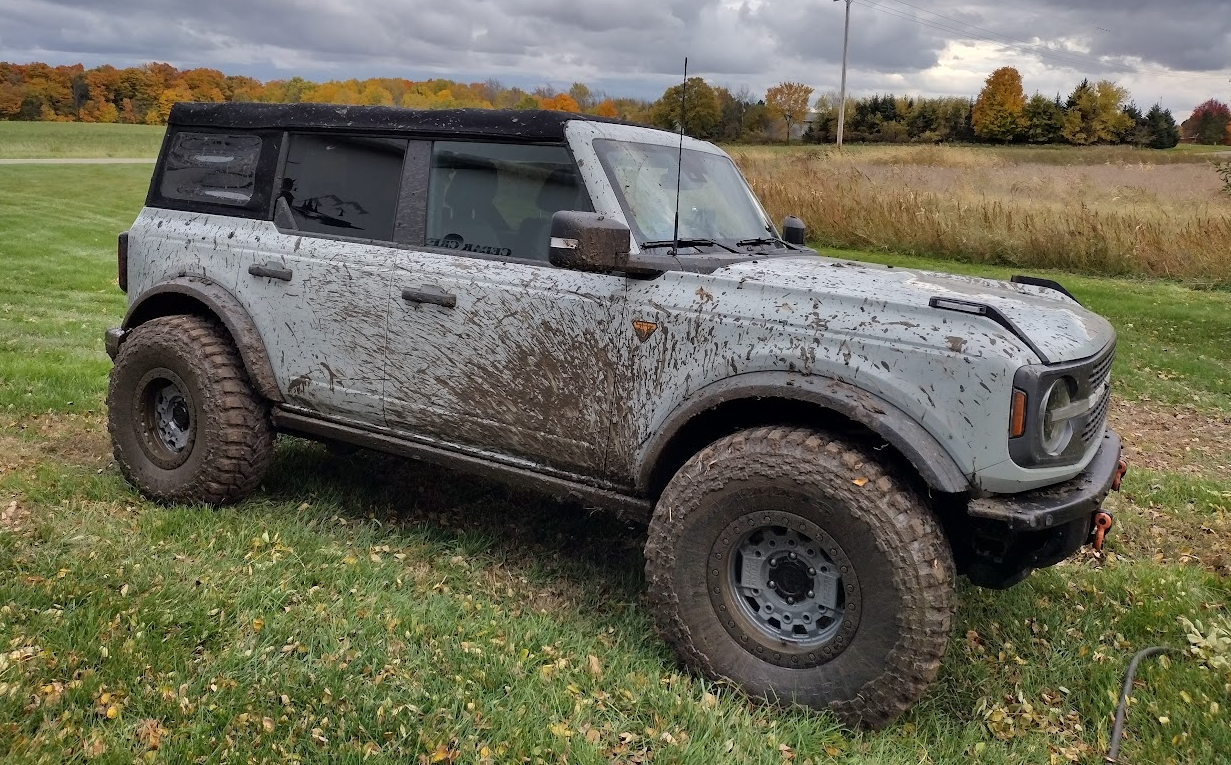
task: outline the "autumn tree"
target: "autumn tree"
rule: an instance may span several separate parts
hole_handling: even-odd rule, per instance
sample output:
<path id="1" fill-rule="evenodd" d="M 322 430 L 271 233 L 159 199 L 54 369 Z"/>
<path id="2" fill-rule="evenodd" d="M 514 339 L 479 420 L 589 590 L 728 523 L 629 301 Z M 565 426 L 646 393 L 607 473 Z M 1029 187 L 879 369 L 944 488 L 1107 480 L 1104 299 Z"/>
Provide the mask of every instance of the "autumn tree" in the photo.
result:
<path id="1" fill-rule="evenodd" d="M 1069 96 L 1062 134 L 1066 141 L 1075 145 L 1108 144 L 1120 142 L 1133 128 L 1133 119 L 1125 114 L 1123 107 L 1128 98 L 1128 91 L 1105 79 L 1093 86 L 1083 80 Z"/>
<path id="2" fill-rule="evenodd" d="M 721 123 L 721 114 L 717 97 L 712 87 L 699 77 L 690 77 L 685 84 L 676 85 L 667 89 L 661 98 L 650 107 L 648 117 L 652 125 L 669 130 L 679 130 L 682 116 L 685 132 L 689 135 L 700 138 L 715 138 Z"/>
<path id="3" fill-rule="evenodd" d="M 598 116 L 609 118 L 613 118 L 617 117 L 619 113 L 614 101 L 608 98 L 600 102 L 594 109 L 594 113 Z"/>
<path id="4" fill-rule="evenodd" d="M 580 112 L 581 108 L 576 100 L 568 94 L 564 93 L 558 93 L 548 98 L 540 98 L 539 103 L 540 108 L 549 110 L 574 113 Z"/>
<path id="5" fill-rule="evenodd" d="M 987 79 L 984 87 L 977 99 L 972 114 L 972 119 L 975 135 L 986 140 L 1008 143 L 1017 138 L 1023 130 L 1025 99 L 1021 74 L 1014 67 L 1003 67 L 993 72 Z"/>
<path id="6" fill-rule="evenodd" d="M 786 122 L 786 142 L 790 141 L 792 125 L 802 121 L 807 115 L 813 89 L 805 84 L 791 82 L 784 82 L 767 89 L 765 103 L 771 110 L 779 115 Z"/>
<path id="7" fill-rule="evenodd" d="M 578 111 L 587 112 L 594 108 L 596 102 L 593 94 L 588 86 L 583 83 L 576 82 L 571 85 L 568 91 L 568 95 L 578 106 Z"/>
<path id="8" fill-rule="evenodd" d="M 1231 120 L 1231 107 L 1220 101 L 1211 99 L 1196 107 L 1191 116 L 1181 125 L 1181 133 L 1184 138 L 1200 144 L 1214 145 L 1227 142 L 1227 133 Z"/>

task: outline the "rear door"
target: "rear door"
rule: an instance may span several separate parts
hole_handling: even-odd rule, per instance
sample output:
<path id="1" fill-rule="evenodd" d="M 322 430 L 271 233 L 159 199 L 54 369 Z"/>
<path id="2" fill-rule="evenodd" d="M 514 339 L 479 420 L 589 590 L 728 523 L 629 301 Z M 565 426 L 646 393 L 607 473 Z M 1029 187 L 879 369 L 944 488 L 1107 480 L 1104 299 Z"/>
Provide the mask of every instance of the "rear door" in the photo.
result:
<path id="1" fill-rule="evenodd" d="M 244 241 L 237 292 L 262 333 L 281 388 L 289 404 L 368 425 L 382 425 L 387 319 L 386 297 L 400 241 L 410 235 L 399 219 L 402 179 L 406 156 L 421 145 L 405 138 L 295 133 L 288 135 L 277 183 L 274 222 Z"/>

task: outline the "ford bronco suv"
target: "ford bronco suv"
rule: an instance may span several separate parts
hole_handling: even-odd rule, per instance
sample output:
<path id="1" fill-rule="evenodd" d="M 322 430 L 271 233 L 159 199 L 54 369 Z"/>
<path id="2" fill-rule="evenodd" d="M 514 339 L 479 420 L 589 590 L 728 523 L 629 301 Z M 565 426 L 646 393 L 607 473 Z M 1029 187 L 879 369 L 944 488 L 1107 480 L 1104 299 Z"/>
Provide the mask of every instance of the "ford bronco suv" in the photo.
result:
<path id="1" fill-rule="evenodd" d="M 114 455 L 125 477 L 146 496 L 162 502 L 234 503 L 257 490 L 273 458 L 276 433 L 380 450 L 517 483 L 648 522 L 647 596 L 660 632 L 686 664 L 708 676 L 735 681 L 756 697 L 828 709 L 849 725 L 881 726 L 916 702 L 934 678 L 951 636 L 957 576 L 1003 588 L 1101 538 L 1111 520 L 1099 508 L 1124 471 L 1119 437 L 1105 427 L 1115 335 L 1111 326 L 1055 283 L 1025 276 L 1005 282 L 829 259 L 803 247 L 803 227 L 792 218 L 778 232 L 726 153 L 711 144 L 620 122 L 562 113 L 249 104 L 176 104 L 143 210 L 119 242 L 119 284 L 129 295 L 129 312 L 105 340 L 114 363 L 107 402 Z"/>

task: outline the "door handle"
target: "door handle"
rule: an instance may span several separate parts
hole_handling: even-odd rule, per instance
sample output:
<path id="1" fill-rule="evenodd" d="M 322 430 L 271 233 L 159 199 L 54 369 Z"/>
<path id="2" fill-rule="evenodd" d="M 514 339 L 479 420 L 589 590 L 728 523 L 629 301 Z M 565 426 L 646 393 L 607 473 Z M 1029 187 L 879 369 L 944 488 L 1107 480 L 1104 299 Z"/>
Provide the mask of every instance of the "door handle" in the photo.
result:
<path id="1" fill-rule="evenodd" d="M 402 299 L 409 302 L 433 304 L 451 309 L 456 307 L 456 295 L 445 293 L 437 287 L 425 287 L 421 289 L 402 288 Z"/>
<path id="2" fill-rule="evenodd" d="M 276 264 L 271 262 L 263 265 L 251 265 L 248 269 L 248 273 L 253 276 L 270 278 L 289 282 L 292 278 L 292 270 L 280 267 Z"/>

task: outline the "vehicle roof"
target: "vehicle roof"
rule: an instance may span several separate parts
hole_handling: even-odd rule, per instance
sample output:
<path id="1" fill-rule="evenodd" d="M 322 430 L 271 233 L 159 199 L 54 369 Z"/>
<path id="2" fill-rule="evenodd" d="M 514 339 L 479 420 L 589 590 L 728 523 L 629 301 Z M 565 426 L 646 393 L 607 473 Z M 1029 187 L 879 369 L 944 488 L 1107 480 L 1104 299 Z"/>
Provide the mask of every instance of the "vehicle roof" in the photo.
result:
<path id="1" fill-rule="evenodd" d="M 411 133 L 434 137 L 479 137 L 560 142 L 565 140 L 565 126 L 569 121 L 578 120 L 631 125 L 635 123 L 589 115 L 543 110 L 455 109 L 419 110 L 385 106 L 357 106 L 322 104 L 207 103 L 175 103 L 170 111 L 169 124 L 174 126 L 240 129 L 298 129 L 332 131 L 385 133 Z"/>

